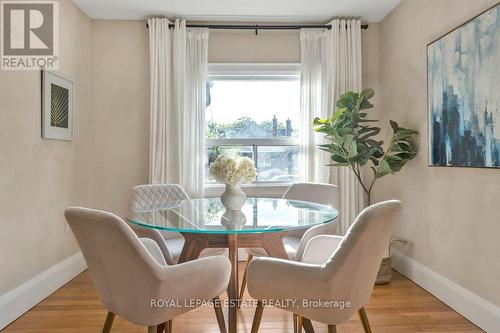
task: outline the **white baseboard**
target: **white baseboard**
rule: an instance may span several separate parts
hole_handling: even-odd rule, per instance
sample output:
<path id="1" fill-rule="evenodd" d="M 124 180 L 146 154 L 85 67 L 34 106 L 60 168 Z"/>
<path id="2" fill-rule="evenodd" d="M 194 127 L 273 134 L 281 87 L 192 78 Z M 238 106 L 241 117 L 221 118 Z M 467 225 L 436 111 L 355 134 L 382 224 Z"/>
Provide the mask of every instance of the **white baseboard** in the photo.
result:
<path id="1" fill-rule="evenodd" d="M 411 258 L 396 249 L 392 249 L 393 268 L 429 292 L 469 320 L 482 329 L 487 332 L 498 332 L 500 327 L 500 308 L 436 272 L 428 268 Z"/>
<path id="2" fill-rule="evenodd" d="M 81 253 L 81 251 L 55 265 L 16 288 L 0 296 L 0 330 L 1 330 L 48 296 L 85 270 L 87 266 Z"/>

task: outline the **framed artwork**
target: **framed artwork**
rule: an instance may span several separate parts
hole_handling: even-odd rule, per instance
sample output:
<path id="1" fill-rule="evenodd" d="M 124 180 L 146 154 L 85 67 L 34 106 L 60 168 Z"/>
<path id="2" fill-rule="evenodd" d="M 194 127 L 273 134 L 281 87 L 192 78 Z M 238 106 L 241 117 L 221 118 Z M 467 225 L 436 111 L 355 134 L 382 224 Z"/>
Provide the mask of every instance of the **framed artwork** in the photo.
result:
<path id="1" fill-rule="evenodd" d="M 433 166 L 500 168 L 500 17 L 500 3 L 491 8 L 431 43 L 427 45 L 428 86 L 428 112 L 429 164 Z"/>
<path id="2" fill-rule="evenodd" d="M 60 74 L 52 71 L 42 71 L 42 138 L 62 140 L 72 140 L 73 134 L 73 82 Z"/>

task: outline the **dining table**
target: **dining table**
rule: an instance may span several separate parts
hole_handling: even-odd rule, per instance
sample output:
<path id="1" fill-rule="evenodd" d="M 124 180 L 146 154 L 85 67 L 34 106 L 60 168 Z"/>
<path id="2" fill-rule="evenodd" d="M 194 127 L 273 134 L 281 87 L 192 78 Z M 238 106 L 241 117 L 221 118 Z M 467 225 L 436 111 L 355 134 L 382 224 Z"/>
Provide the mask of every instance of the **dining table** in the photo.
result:
<path id="1" fill-rule="evenodd" d="M 238 286 L 238 249 L 255 247 L 264 249 L 270 257 L 289 259 L 282 238 L 292 232 L 306 230 L 317 225 L 334 222 L 338 215 L 338 211 L 330 206 L 304 201 L 274 198 L 253 197 L 248 199 L 240 210 L 226 210 L 219 198 L 204 198 L 180 200 L 132 211 L 127 218 L 130 222 L 140 227 L 181 233 L 185 240 L 178 263 L 197 259 L 202 251 L 207 248 L 228 248 L 231 271 L 230 281 L 227 289 L 228 299 L 228 333 L 237 333 L 237 310 L 239 301 Z"/>

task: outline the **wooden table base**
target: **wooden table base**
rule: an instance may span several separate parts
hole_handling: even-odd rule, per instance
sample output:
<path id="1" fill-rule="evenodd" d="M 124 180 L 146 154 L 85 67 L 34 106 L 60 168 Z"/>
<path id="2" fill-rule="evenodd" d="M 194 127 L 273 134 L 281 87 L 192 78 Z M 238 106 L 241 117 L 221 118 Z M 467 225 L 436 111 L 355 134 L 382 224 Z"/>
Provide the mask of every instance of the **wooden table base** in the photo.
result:
<path id="1" fill-rule="evenodd" d="M 193 260 L 198 258 L 203 249 L 208 248 L 229 248 L 229 259 L 232 265 L 230 282 L 227 291 L 229 300 L 228 303 L 228 333 L 237 333 L 237 309 L 239 300 L 238 287 L 238 248 L 249 248 L 256 247 L 265 249 L 269 256 L 284 259 L 288 259 L 286 251 L 282 239 L 285 234 L 284 232 L 271 232 L 267 233 L 216 234 L 182 233 L 185 239 L 184 246 L 179 259 L 179 263 Z"/>
<path id="2" fill-rule="evenodd" d="M 231 275 L 228 287 L 228 296 L 229 300 L 228 309 L 228 332 L 232 333 L 237 331 L 237 303 L 233 302 L 239 302 L 238 283 L 238 234 L 228 234 L 229 259 L 231 263 Z"/>

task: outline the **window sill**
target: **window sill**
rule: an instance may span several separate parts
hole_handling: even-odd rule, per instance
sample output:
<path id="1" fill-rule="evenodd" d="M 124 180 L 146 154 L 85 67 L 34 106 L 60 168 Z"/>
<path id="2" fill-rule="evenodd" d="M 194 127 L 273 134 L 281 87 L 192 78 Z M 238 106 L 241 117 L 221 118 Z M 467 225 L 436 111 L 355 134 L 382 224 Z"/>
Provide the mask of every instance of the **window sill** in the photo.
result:
<path id="1" fill-rule="evenodd" d="M 253 184 L 243 184 L 242 187 L 243 191 L 250 197 L 282 197 L 291 184 L 292 183 L 257 183 Z M 225 186 L 224 184 L 205 184 L 205 196 L 210 197 L 220 196 L 224 192 Z"/>

